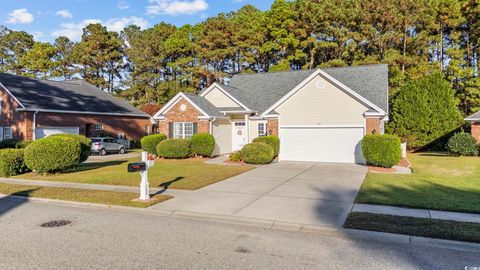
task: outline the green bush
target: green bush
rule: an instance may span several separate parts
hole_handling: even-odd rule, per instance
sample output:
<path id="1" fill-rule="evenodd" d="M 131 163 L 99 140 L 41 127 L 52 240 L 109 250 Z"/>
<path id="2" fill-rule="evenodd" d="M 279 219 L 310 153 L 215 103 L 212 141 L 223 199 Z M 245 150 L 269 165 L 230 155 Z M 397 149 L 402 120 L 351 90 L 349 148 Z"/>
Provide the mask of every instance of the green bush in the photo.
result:
<path id="1" fill-rule="evenodd" d="M 478 146 L 476 140 L 471 134 L 461 132 L 463 133 L 458 133 L 452 136 L 449 140 L 447 144 L 447 148 L 449 152 L 457 155 L 464 156 L 477 156 L 478 154 Z"/>
<path id="2" fill-rule="evenodd" d="M 190 157 L 192 153 L 191 150 L 191 141 L 188 139 L 167 139 L 162 141 L 158 144 L 156 149 L 158 156 L 165 158 L 186 158 Z"/>
<path id="3" fill-rule="evenodd" d="M 205 133 L 196 133 L 198 134 L 194 134 L 191 138 L 191 145 L 192 153 L 196 155 L 207 157 L 211 157 L 215 148 L 215 140 L 213 136 L 209 134 Z"/>
<path id="4" fill-rule="evenodd" d="M 275 157 L 278 156 L 280 148 L 280 141 L 278 137 L 278 136 L 273 135 L 269 135 L 269 136 L 258 137 L 253 140 L 253 142 L 261 142 L 265 143 L 269 145 L 273 148 Z"/>
<path id="5" fill-rule="evenodd" d="M 56 135 L 51 135 L 48 137 L 64 137 L 71 138 L 76 140 L 80 143 L 81 147 L 81 152 L 80 163 L 81 163 L 87 160 L 91 154 L 92 141 L 88 138 L 82 135 L 70 134 L 54 134 Z"/>
<path id="6" fill-rule="evenodd" d="M 362 145 L 362 150 L 365 160 L 368 165 L 390 168 L 399 163 L 401 159 L 401 143 L 399 137 L 394 135 L 386 134 L 381 135 L 379 134 L 375 134 L 371 135 L 367 135 L 363 138 Z"/>
<path id="7" fill-rule="evenodd" d="M 4 149 L 0 151 L 0 177 L 7 177 L 24 173 L 28 171 L 28 169 L 24 161 L 24 149 Z"/>
<path id="8" fill-rule="evenodd" d="M 244 146 L 241 151 L 241 156 L 242 154 L 243 159 L 246 163 L 255 164 L 266 164 L 271 163 L 274 157 L 274 152 L 273 148 L 269 145 L 265 143 L 261 142 L 254 142 Z"/>
<path id="9" fill-rule="evenodd" d="M 409 147 L 415 149 L 419 149 L 436 140 L 455 129 L 463 122 L 461 114 L 457 107 L 457 100 L 455 96 L 455 91 L 444 77 L 443 73 L 436 73 L 418 80 L 414 80 L 407 83 L 399 89 L 398 93 L 392 101 L 391 120 L 387 127 L 387 131 L 392 134 L 396 134 L 406 141 Z"/>
<path id="10" fill-rule="evenodd" d="M 242 161 L 243 158 L 242 155 L 241 151 L 237 151 L 232 153 L 229 155 L 229 160 L 234 162 L 238 162 Z"/>
<path id="11" fill-rule="evenodd" d="M 28 145 L 32 143 L 32 141 L 20 141 L 16 143 L 15 148 L 18 149 L 25 149 Z"/>
<path id="12" fill-rule="evenodd" d="M 141 148 L 145 151 L 149 153 L 157 155 L 157 151 L 156 148 L 159 143 L 164 140 L 167 139 L 167 136 L 163 134 L 152 134 L 154 135 L 145 136 L 141 139 L 140 144 L 141 142 Z"/>
<path id="13" fill-rule="evenodd" d="M 25 150 L 24 159 L 28 168 L 38 173 L 47 173 L 60 172 L 74 167 L 78 165 L 82 154 L 81 149 L 81 144 L 75 139 L 64 136 L 51 136 L 32 142 Z"/>
<path id="14" fill-rule="evenodd" d="M 0 149 L 5 149 L 12 148 L 12 149 L 16 147 L 17 141 L 18 140 L 12 139 L 5 139 L 1 141 L 0 142 Z"/>

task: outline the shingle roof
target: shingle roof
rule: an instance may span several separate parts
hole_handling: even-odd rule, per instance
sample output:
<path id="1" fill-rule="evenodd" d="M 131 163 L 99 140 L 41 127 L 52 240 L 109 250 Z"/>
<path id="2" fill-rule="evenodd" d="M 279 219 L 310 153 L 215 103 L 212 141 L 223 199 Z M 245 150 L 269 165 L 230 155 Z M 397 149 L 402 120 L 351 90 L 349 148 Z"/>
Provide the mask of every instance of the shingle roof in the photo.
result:
<path id="1" fill-rule="evenodd" d="M 220 110 L 220 109 L 216 107 L 206 99 L 203 98 L 197 95 L 191 94 L 185 94 L 188 98 L 207 114 L 210 116 L 217 116 L 221 115 Z"/>
<path id="2" fill-rule="evenodd" d="M 0 73 L 0 83 L 4 85 L 19 102 L 28 110 L 41 110 L 72 111 L 88 113 L 90 112 L 97 113 L 135 115 L 149 117 L 147 114 L 132 106 L 99 89 L 92 85 L 80 80 L 76 81 L 65 81 L 61 82 L 57 81 L 43 80 L 36 79 L 8 74 Z"/>
<path id="3" fill-rule="evenodd" d="M 468 121 L 470 120 L 471 121 L 476 121 L 480 120 L 480 111 L 477 112 L 471 115 L 466 118 L 464 119 Z"/>

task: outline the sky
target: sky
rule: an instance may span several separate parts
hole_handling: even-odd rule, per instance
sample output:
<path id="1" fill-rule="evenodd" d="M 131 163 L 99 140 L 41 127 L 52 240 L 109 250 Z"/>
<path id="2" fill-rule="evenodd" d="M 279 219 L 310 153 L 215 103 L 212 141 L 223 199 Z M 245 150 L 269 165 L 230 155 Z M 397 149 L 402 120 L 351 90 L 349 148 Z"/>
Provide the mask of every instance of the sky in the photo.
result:
<path id="1" fill-rule="evenodd" d="M 66 36 L 75 42 L 81 38 L 82 28 L 90 23 L 102 23 L 111 31 L 120 31 L 129 24 L 135 24 L 143 28 L 148 28 L 162 21 L 179 26 L 186 24 L 194 24 L 202 21 L 221 12 L 234 11 L 247 4 L 251 4 L 262 10 L 268 9 L 274 0 L 139 0 L 18 0 L 0 0 L 0 25 L 4 25 L 10 29 L 26 31 L 34 36 L 36 41 L 51 42 L 58 36 Z"/>

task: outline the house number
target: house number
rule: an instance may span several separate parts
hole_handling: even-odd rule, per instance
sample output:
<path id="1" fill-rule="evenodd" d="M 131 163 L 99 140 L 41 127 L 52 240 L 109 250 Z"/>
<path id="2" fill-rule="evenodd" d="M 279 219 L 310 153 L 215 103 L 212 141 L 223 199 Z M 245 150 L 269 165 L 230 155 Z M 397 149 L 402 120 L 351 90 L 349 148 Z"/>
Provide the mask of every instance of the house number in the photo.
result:
<path id="1" fill-rule="evenodd" d="M 238 135 L 242 135 L 243 134 L 241 130 L 238 130 L 237 133 Z"/>

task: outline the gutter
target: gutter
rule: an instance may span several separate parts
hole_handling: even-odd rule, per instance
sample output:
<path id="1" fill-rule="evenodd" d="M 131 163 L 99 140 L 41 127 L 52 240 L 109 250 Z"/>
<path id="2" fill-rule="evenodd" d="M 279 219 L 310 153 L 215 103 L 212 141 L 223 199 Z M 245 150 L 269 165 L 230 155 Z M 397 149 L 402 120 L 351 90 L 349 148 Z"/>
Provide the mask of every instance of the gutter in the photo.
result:
<path id="1" fill-rule="evenodd" d="M 35 140 L 36 140 L 36 116 L 38 112 L 39 111 L 35 111 L 33 114 L 33 130 L 32 139 Z"/>
<path id="2" fill-rule="evenodd" d="M 100 115 L 121 116 L 126 116 L 135 117 L 150 118 L 151 116 L 147 114 L 143 114 L 125 113 L 110 113 L 100 112 L 80 111 L 59 110 L 38 109 L 34 109 L 20 108 L 15 110 L 17 111 L 22 112 L 40 112 L 55 113 L 76 114 L 96 115 Z"/>

